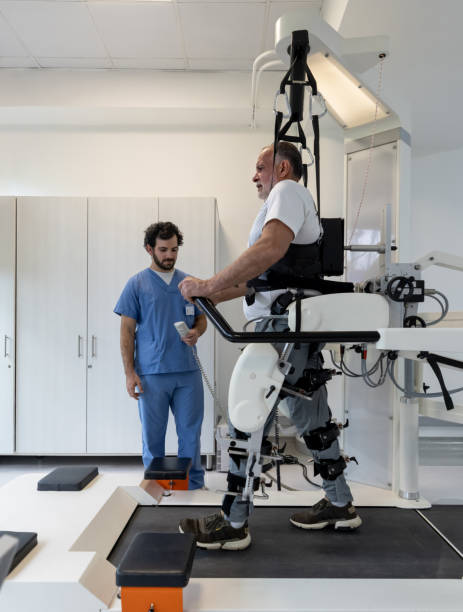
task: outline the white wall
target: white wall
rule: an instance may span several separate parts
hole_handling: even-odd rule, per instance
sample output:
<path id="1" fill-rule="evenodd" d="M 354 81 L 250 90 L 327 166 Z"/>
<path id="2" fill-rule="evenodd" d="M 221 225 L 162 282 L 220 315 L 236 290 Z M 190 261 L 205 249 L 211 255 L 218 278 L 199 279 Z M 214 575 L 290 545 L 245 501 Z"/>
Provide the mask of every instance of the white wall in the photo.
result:
<path id="1" fill-rule="evenodd" d="M 250 112 L 245 101 L 250 90 L 250 75 L 236 74 L 223 75 L 195 74 L 193 108 L 203 110 L 220 109 L 220 120 L 211 115 L 212 127 L 202 120 L 200 125 L 188 125 L 187 115 L 183 113 L 181 126 L 160 125 L 158 110 L 170 104 L 186 109 L 193 75 L 156 73 L 120 76 L 116 86 L 113 78 L 106 87 L 107 72 L 100 83 L 94 73 L 6 72 L 0 74 L 0 83 L 11 88 L 17 85 L 14 93 L 3 93 L 0 97 L 0 195 L 121 196 L 212 196 L 217 199 L 220 222 L 218 268 L 222 268 L 238 256 L 245 247 L 250 226 L 261 203 L 256 197 L 251 179 L 259 149 L 274 139 L 270 122 L 256 131 L 229 117 L 230 127 L 225 124 L 235 102 L 241 114 Z M 343 196 L 343 133 L 327 116 L 321 122 L 322 188 L 322 211 L 324 216 L 341 216 Z M 222 404 L 226 405 L 229 377 L 239 352 L 239 347 L 219 338 L 217 344 L 217 380 Z M 220 307 L 236 330 L 244 323 L 240 302 L 234 302 Z M 154 112 L 149 125 L 139 126 L 134 102 L 138 99 L 150 104 Z M 113 125 L 101 119 L 101 112 L 118 105 L 125 111 L 123 124 Z M 60 110 L 60 125 L 39 125 L 38 110 L 48 109 L 48 120 L 55 108 Z M 32 125 L 5 125 L 5 110 L 20 112 L 18 116 Z M 83 114 L 71 116 L 75 125 L 65 125 L 76 105 L 83 106 Z M 95 126 L 95 111 L 100 111 L 99 125 Z M 156 98 L 156 80 L 162 95 Z M 273 95 L 269 96 L 268 107 L 273 103 Z M 141 95 L 137 98 L 137 86 Z"/>
<path id="2" fill-rule="evenodd" d="M 412 158 L 411 186 L 412 190 L 412 236 L 414 259 L 421 257 L 431 251 L 436 250 L 447 252 L 463 257 L 463 208 L 461 201 L 463 190 L 463 148 L 455 150 L 443 152 Z M 463 273 L 431 266 L 423 275 L 427 287 L 436 289 L 442 292 L 449 298 L 450 310 L 459 311 L 463 310 Z M 448 423 L 440 421 L 440 427 L 435 427 L 438 421 L 427 419 L 421 419 L 421 435 L 444 435 L 446 431 L 452 436 L 462 435 L 463 426 L 453 425 L 450 429 Z M 443 369 L 444 378 L 449 388 L 462 387 L 462 372 Z M 430 391 L 440 391 L 439 385 L 429 367 L 423 369 L 425 382 L 431 385 Z M 429 312 L 439 312 L 439 306 L 431 299 L 427 299 L 421 310 Z M 454 401 L 460 405 L 463 401 L 463 393 L 452 396 Z M 463 352 L 452 357 L 463 360 Z"/>
<path id="3" fill-rule="evenodd" d="M 412 158 L 412 175 L 411 188 L 413 247 L 414 257 L 418 258 L 433 250 L 445 251 L 463 257 L 463 208 L 462 204 L 463 184 L 463 148 L 457 150 L 431 154 L 426 156 Z M 428 285 L 445 293 L 449 299 L 451 310 L 463 310 L 463 273 L 436 267 L 432 267 L 423 274 Z M 433 311 L 433 301 L 429 299 L 429 310 Z"/>

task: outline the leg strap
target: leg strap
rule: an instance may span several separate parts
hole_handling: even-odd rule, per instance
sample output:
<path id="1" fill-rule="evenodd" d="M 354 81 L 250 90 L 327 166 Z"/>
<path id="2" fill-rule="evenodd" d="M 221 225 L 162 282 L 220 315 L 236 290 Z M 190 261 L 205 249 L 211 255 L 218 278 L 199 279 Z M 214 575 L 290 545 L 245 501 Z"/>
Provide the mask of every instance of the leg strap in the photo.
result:
<path id="1" fill-rule="evenodd" d="M 303 436 L 305 443 L 310 450 L 315 450 L 320 451 L 328 449 L 334 441 L 339 436 L 340 432 L 339 426 L 333 422 L 328 422 L 326 426 L 311 430 L 308 434 Z"/>
<path id="2" fill-rule="evenodd" d="M 229 472 L 227 476 L 228 488 L 229 493 L 242 493 L 243 490 L 246 484 L 246 478 L 233 474 Z M 225 495 L 223 500 L 222 507 L 223 512 L 227 517 L 230 513 L 231 507 L 235 497 L 235 495 Z M 260 478 L 258 477 L 253 479 L 253 491 L 258 491 L 260 486 Z"/>
<path id="3" fill-rule="evenodd" d="M 315 476 L 319 474 L 321 475 L 323 479 L 332 481 L 336 479 L 343 472 L 346 467 L 346 463 L 345 458 L 341 457 L 337 460 L 331 459 L 321 459 L 314 464 L 314 474 Z"/>

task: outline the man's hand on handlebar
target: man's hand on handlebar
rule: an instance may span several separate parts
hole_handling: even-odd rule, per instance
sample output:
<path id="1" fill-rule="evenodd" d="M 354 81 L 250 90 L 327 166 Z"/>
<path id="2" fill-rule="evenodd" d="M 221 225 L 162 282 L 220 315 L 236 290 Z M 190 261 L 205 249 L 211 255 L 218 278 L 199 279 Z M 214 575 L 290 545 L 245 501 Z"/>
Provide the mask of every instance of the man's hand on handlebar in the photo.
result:
<path id="1" fill-rule="evenodd" d="M 181 292 L 182 296 L 186 299 L 191 302 L 193 297 L 206 297 L 210 295 L 209 284 L 207 280 L 202 280 L 194 277 L 188 276 L 184 280 L 180 282 L 178 286 Z"/>

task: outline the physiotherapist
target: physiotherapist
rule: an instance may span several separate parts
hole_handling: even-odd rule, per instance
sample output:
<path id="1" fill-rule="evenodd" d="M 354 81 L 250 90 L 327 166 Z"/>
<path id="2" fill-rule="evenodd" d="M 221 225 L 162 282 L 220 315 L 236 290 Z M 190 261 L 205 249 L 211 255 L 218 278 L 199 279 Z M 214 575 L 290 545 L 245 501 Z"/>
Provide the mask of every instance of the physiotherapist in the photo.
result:
<path id="1" fill-rule="evenodd" d="M 145 232 L 144 247 L 151 257 L 152 261 L 150 266 L 129 279 L 113 311 L 121 317 L 120 343 L 128 394 L 138 400 L 139 412 L 142 428 L 143 462 L 146 469 L 153 458 L 165 457 L 165 437 L 170 407 L 174 417 L 178 439 L 178 457 L 190 457 L 192 461 L 189 477 L 189 489 L 198 489 L 204 487 L 204 471 L 201 465 L 200 446 L 200 437 L 204 411 L 203 388 L 201 374 L 193 355 L 198 338 L 206 331 L 206 317 L 192 304 L 182 297 L 177 285 L 188 275 L 175 268 L 179 248 L 183 243 L 183 236 L 177 226 L 169 222 L 161 222 L 150 225 Z M 184 321 L 191 330 L 181 339 L 174 325 L 176 321 Z"/>

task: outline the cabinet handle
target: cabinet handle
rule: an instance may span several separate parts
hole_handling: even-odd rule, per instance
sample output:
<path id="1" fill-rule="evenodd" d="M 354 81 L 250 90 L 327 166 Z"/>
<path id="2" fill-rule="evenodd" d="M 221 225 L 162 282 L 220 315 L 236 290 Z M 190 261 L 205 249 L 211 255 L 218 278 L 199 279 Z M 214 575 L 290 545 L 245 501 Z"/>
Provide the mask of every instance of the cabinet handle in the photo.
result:
<path id="1" fill-rule="evenodd" d="M 82 342 L 83 338 L 81 335 L 78 335 L 78 339 L 77 354 L 78 358 L 82 357 L 81 344 L 81 340 Z"/>
<path id="2" fill-rule="evenodd" d="M 4 338 L 4 357 L 6 358 L 8 356 L 7 347 L 8 336 L 5 333 Z"/>
<path id="3" fill-rule="evenodd" d="M 97 344 L 96 343 L 97 339 L 95 335 L 92 335 L 91 344 L 91 354 L 92 358 L 95 358 L 96 356 L 96 348 Z"/>

